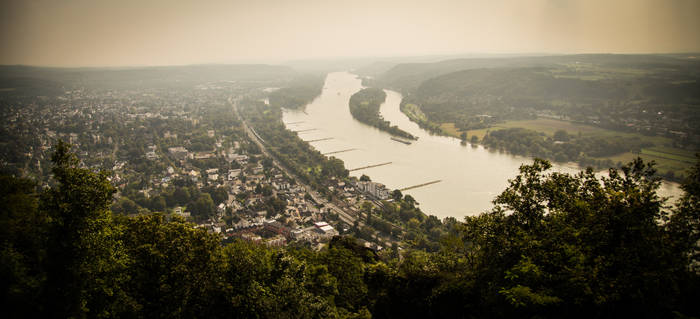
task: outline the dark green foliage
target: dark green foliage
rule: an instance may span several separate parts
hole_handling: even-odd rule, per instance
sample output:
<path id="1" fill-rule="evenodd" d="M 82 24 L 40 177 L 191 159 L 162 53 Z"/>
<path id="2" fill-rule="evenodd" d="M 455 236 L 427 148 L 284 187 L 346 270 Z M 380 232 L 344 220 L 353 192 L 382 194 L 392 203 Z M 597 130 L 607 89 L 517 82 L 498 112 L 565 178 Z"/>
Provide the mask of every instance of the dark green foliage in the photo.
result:
<path id="1" fill-rule="evenodd" d="M 111 210 L 115 213 L 128 215 L 137 214 L 139 211 L 139 205 L 130 199 L 126 197 L 121 197 L 116 203 L 111 206 Z"/>
<path id="2" fill-rule="evenodd" d="M 365 88 L 352 95 L 349 101 L 350 112 L 354 118 L 363 123 L 376 127 L 393 135 L 410 139 L 417 139 L 409 133 L 402 130 L 396 126 L 392 126 L 389 121 L 384 120 L 382 116 L 379 113 L 380 105 L 386 100 L 386 94 L 383 90 L 375 88 Z"/>
<path id="3" fill-rule="evenodd" d="M 116 296 L 110 287 L 118 286 L 124 278 L 119 274 L 125 266 L 125 257 L 118 238 L 118 229 L 111 228 L 111 213 L 108 209 L 115 191 L 107 179 L 107 172 L 95 173 L 87 169 L 77 167 L 79 162 L 76 156 L 69 152 L 69 146 L 60 141 L 52 158 L 54 163 L 53 174 L 57 184 L 42 194 L 39 209 L 49 217 L 50 221 L 47 230 L 46 263 L 45 269 L 47 278 L 44 294 L 46 311 L 59 317 L 78 317 L 88 313 L 92 316 L 107 316 L 115 310 Z"/>
<path id="4" fill-rule="evenodd" d="M 149 318 L 166 317 L 195 317 L 202 316 L 210 311 L 203 307 L 212 303 L 208 299 L 213 297 L 216 282 L 209 277 L 214 276 L 218 270 L 214 261 L 218 254 L 219 240 L 214 236 L 207 234 L 205 230 L 193 228 L 191 224 L 178 220 L 167 222 L 162 214 L 123 219 L 123 243 L 129 257 L 129 266 L 126 271 L 130 283 L 123 287 L 125 293 L 135 304 L 132 315 Z"/>
<path id="5" fill-rule="evenodd" d="M 497 206 L 488 214 L 467 218 L 463 232 L 465 241 L 470 247 L 467 256 L 474 261 L 473 269 L 482 304 L 516 313 L 553 313 L 573 311 L 580 316 L 659 316 L 673 309 L 681 296 L 679 287 L 687 274 L 676 260 L 687 252 L 674 248 L 674 242 L 661 222 L 667 219 L 668 213 L 662 209 L 663 200 L 654 193 L 660 184 L 652 165 L 644 165 L 639 159 L 622 168 L 622 174 L 612 168 L 608 177 L 597 179 L 591 169 L 574 176 L 558 173 L 545 174 L 551 164 L 537 159 L 533 165 L 521 167 L 521 175 L 510 181 L 510 185 L 494 202 Z"/>
<path id="6" fill-rule="evenodd" d="M 495 149 L 502 150 L 517 154 L 547 158 L 552 158 L 559 162 L 576 161 L 585 166 L 608 167 L 612 166 L 612 162 L 595 160 L 590 157 L 605 157 L 627 152 L 638 152 L 643 148 L 652 145 L 635 137 L 617 137 L 613 138 L 595 137 L 576 137 L 569 135 L 564 131 L 557 131 L 553 140 L 535 131 L 522 128 L 510 128 L 491 131 L 483 138 L 482 143 L 487 146 Z"/>
<path id="7" fill-rule="evenodd" d="M 187 150 L 197 152 L 211 151 L 214 149 L 215 139 L 211 137 L 204 135 L 203 135 L 192 138 L 190 141 L 190 145 L 187 146 Z"/>
<path id="8" fill-rule="evenodd" d="M 46 231 L 47 216 L 38 210 L 38 202 L 34 183 L 28 180 L 5 176 L 0 176 L 0 239 L 0 287 L 2 294 L 0 306 L 4 309 L 5 315 L 12 317 L 36 317 L 39 309 L 34 306 L 40 303 L 39 293 L 42 286 L 45 281 L 40 264 L 45 251 Z"/>
<path id="9" fill-rule="evenodd" d="M 489 213 L 467 218 L 463 224 L 448 218 L 442 223 L 435 217 L 421 214 L 413 197 L 396 195 L 396 201 L 382 208 L 364 207 L 370 222 L 391 216 L 405 225 L 407 241 L 422 242 L 421 236 L 434 236 L 441 241 L 439 247 L 420 247 L 426 250 L 391 248 L 391 254 L 376 253 L 350 237 L 334 237 L 326 249 L 316 252 L 301 248 L 273 249 L 260 245 L 238 241 L 222 246 L 220 237 L 177 218 L 170 220 L 163 214 L 134 216 L 113 215 L 107 210 L 113 191 L 104 174 L 83 169 L 65 144 L 59 144 L 53 159 L 55 184 L 38 196 L 33 182 L 1 176 L 0 265 L 3 310 L 11 317 L 69 317 L 190 318 L 194 317 L 295 318 L 454 318 L 665 317 L 699 316 L 696 303 L 700 293 L 700 282 L 697 270 L 698 259 L 700 160 L 683 186 L 685 193 L 672 212 L 655 192 L 660 183 L 652 164 L 635 161 L 598 179 L 591 169 L 576 175 L 546 172 L 552 166 L 542 159 L 521 167 L 520 173 L 494 201 L 495 207 Z M 194 198 L 207 198 L 209 193 L 197 193 Z"/>
<path id="10" fill-rule="evenodd" d="M 682 187 L 685 193 L 680 199 L 668 224 L 669 230 L 679 246 L 677 248 L 688 253 L 680 264 L 690 266 L 692 271 L 696 272 L 700 272 L 700 247 L 697 242 L 700 242 L 700 154 L 696 154 L 698 160 L 686 179 Z"/>
<path id="11" fill-rule="evenodd" d="M 206 187 L 202 190 L 210 195 L 215 205 L 218 205 L 224 202 L 228 199 L 228 192 L 227 192 L 225 187 L 217 187 L 209 186 L 211 187 Z"/>
<path id="12" fill-rule="evenodd" d="M 187 209 L 192 215 L 196 220 L 205 220 L 211 217 L 215 214 L 215 206 L 211 196 L 207 193 L 201 193 L 198 197 L 187 204 Z"/>

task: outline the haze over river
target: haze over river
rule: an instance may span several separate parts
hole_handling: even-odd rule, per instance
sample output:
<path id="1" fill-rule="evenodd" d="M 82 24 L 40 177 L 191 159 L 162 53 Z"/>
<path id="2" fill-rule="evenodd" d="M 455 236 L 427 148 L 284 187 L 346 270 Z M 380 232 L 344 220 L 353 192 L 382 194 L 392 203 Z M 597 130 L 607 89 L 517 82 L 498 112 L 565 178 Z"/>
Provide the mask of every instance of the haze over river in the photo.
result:
<path id="1" fill-rule="evenodd" d="M 432 135 L 420 128 L 399 110 L 402 95 L 388 89 L 386 102 L 380 107 L 380 113 L 387 121 L 420 138 L 409 146 L 390 139 L 391 135 L 355 120 L 349 112 L 349 97 L 363 88 L 357 75 L 345 72 L 336 72 L 328 75 L 321 95 L 303 110 L 284 110 L 283 119 L 285 123 L 298 123 L 285 125 L 289 129 L 295 131 L 310 130 L 298 133 L 303 140 L 330 139 L 310 143 L 322 153 L 352 149 L 356 150 L 332 154 L 344 161 L 346 168 L 350 169 L 388 162 L 393 162 L 388 165 L 349 172 L 353 176 L 369 175 L 373 181 L 382 183 L 391 189 L 398 189 L 437 180 L 441 182 L 405 191 L 416 199 L 424 213 L 435 215 L 441 218 L 450 216 L 461 220 L 464 216 L 478 214 L 492 207 L 492 199 L 506 188 L 509 179 L 517 175 L 519 166 L 525 163 L 532 163 L 532 159 L 488 150 L 481 146 L 461 145 L 459 140 L 451 137 Z M 663 196 L 677 195 L 679 191 L 677 184 L 663 183 L 661 192 Z M 581 170 L 575 164 L 569 165 L 554 164 L 553 170 L 573 173 Z"/>

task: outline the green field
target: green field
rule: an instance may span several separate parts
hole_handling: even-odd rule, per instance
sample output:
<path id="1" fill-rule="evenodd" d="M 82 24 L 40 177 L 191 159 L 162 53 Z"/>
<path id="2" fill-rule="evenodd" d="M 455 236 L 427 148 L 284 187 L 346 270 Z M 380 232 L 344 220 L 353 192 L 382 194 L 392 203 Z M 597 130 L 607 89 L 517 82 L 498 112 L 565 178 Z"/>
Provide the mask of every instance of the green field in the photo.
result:
<path id="1" fill-rule="evenodd" d="M 625 163 L 630 161 L 637 157 L 641 157 L 646 162 L 654 160 L 657 164 L 656 167 L 661 175 L 669 171 L 673 172 L 677 175 L 686 171 L 693 165 L 688 162 L 675 160 L 664 157 L 660 157 L 650 154 L 651 149 L 643 149 L 641 154 L 637 154 L 628 152 L 609 157 L 612 161 L 616 163 L 618 162 Z"/>
<path id="2" fill-rule="evenodd" d="M 553 119 L 535 119 L 537 120 L 509 121 L 495 125 L 487 129 L 473 130 L 467 131 L 468 139 L 475 135 L 481 140 L 488 131 L 509 128 L 523 128 L 545 133 L 551 137 L 557 130 L 565 130 L 570 134 L 586 136 L 600 136 L 612 138 L 617 137 L 639 137 L 654 144 L 653 147 L 642 149 L 641 154 L 637 154 L 629 152 L 623 153 L 610 157 L 597 159 L 609 159 L 616 163 L 618 162 L 625 163 L 630 161 L 638 156 L 647 161 L 655 160 L 660 174 L 664 174 L 668 171 L 672 171 L 677 175 L 684 172 L 696 162 L 695 151 L 680 149 L 672 146 L 672 142 L 669 138 L 657 136 L 646 136 L 635 133 L 620 132 L 583 124 Z M 444 123 L 440 126 L 446 134 L 457 137 L 462 133 L 451 123 Z"/>
<path id="3" fill-rule="evenodd" d="M 455 126 L 454 123 L 444 123 L 440 125 L 440 127 L 443 131 L 446 134 L 454 137 L 459 138 L 461 133 Z M 486 130 L 483 130 L 483 132 L 479 139 L 484 136 L 482 135 L 485 134 Z M 470 136 L 472 135 L 474 134 L 470 134 Z"/>

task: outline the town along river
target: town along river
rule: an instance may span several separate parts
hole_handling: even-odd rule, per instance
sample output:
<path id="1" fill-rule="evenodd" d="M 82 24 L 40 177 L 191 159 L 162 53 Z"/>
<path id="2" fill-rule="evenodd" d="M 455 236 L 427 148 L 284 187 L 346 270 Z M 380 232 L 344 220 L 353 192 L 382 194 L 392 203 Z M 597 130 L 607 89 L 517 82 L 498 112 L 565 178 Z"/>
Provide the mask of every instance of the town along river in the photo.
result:
<path id="1" fill-rule="evenodd" d="M 400 189 L 439 180 L 440 182 L 403 191 L 416 199 L 424 213 L 444 217 L 454 217 L 460 220 L 465 216 L 478 214 L 493 207 L 491 201 L 507 187 L 508 180 L 517 176 L 519 165 L 533 163 L 531 158 L 491 151 L 480 146 L 461 145 L 459 140 L 451 137 L 432 135 L 420 128 L 400 111 L 401 94 L 388 90 L 386 102 L 380 107 L 380 113 L 387 121 L 420 138 L 409 145 L 391 139 L 391 135 L 355 120 L 349 112 L 349 97 L 362 88 L 361 81 L 356 75 L 345 72 L 336 72 L 328 75 L 321 95 L 302 110 L 285 110 L 282 116 L 287 128 L 298 133 L 303 140 L 312 141 L 311 145 L 322 153 L 338 152 L 329 155 L 342 159 L 347 169 L 351 169 L 386 163 L 390 164 L 350 171 L 351 176 L 369 175 L 373 181 L 385 184 L 389 189 Z M 663 196 L 675 195 L 679 193 L 677 184 L 664 183 L 661 192 Z M 574 164 L 568 165 L 554 164 L 553 170 L 574 173 L 581 169 Z"/>

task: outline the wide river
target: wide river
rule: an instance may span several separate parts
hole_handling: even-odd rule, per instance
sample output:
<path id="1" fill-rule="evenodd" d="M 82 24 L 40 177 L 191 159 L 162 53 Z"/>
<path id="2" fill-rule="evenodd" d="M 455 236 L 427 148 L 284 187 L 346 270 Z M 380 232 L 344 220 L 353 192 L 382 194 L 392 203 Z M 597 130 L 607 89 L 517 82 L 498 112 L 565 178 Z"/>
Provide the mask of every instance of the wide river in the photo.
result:
<path id="1" fill-rule="evenodd" d="M 490 151 L 481 146 L 461 145 L 459 140 L 451 137 L 432 135 L 420 128 L 400 111 L 401 94 L 388 90 L 386 102 L 380 107 L 380 113 L 387 121 L 420 138 L 409 145 L 392 140 L 389 134 L 354 120 L 349 111 L 349 97 L 363 88 L 361 81 L 356 75 L 344 71 L 328 74 L 322 94 L 303 110 L 285 110 L 283 116 L 287 128 L 298 132 L 301 138 L 308 141 L 329 138 L 333 138 L 310 143 L 320 152 L 326 153 L 350 149 L 354 150 L 331 155 L 343 160 L 348 169 L 389 162 L 392 164 L 377 167 L 351 171 L 352 176 L 369 175 L 373 181 L 382 183 L 391 189 L 399 189 L 436 180 L 441 182 L 405 191 L 416 199 L 424 213 L 435 215 L 441 218 L 450 216 L 461 220 L 464 216 L 477 214 L 491 208 L 493 198 L 505 189 L 509 179 L 516 176 L 520 165 L 533 162 L 531 158 Z M 676 195 L 680 192 L 677 184 L 664 183 L 660 192 L 664 196 Z M 581 169 L 574 164 L 568 165 L 554 164 L 554 170 L 565 172 L 576 172 Z"/>

